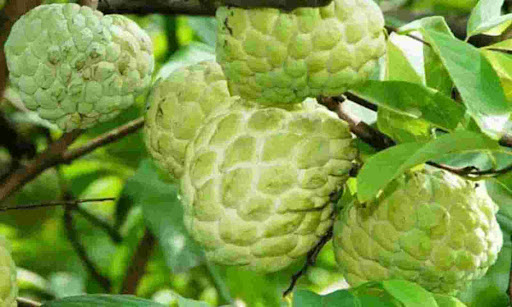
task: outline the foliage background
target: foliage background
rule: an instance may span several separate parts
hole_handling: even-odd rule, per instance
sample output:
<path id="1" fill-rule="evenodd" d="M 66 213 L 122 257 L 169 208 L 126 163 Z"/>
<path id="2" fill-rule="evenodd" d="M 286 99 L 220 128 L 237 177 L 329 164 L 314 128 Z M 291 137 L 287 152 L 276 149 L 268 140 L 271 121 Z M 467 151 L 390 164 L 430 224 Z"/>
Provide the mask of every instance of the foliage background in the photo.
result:
<path id="1" fill-rule="evenodd" d="M 57 200 L 114 197 L 118 201 L 86 204 L 79 205 L 86 214 L 74 213 L 75 233 L 100 273 L 111 281 L 112 287 L 107 291 L 90 275 L 68 239 L 69 234 L 63 221 L 64 209 L 60 207 L 0 212 L 0 233 L 6 236 L 12 244 L 12 253 L 18 267 L 18 281 L 21 296 L 41 302 L 86 293 L 120 293 L 127 289 L 123 286 L 140 244 L 147 235 L 146 228 L 157 238 L 148 244 L 155 245 L 146 265 L 146 273 L 137 277 L 137 286 L 133 294 L 170 306 L 193 304 L 182 299 L 189 298 L 215 306 L 225 304 L 231 300 L 249 306 L 273 306 L 288 305 L 282 298 L 282 293 L 288 286 L 292 275 L 302 267 L 301 262 L 277 273 L 263 275 L 237 269 L 217 266 L 207 262 L 200 250 L 190 239 L 184 229 L 176 182 L 159 171 L 149 158 L 144 145 L 142 130 L 124 138 L 120 141 L 98 149 L 68 165 L 63 165 L 46 171 L 5 202 L 4 206 L 31 204 Z M 153 15 L 131 16 L 153 39 L 156 61 L 155 78 L 164 77 L 179 67 L 203 60 L 214 59 L 215 33 L 215 20 L 210 17 Z M 505 245 L 498 262 L 484 279 L 475 283 L 471 289 L 460 295 L 459 299 L 472 306 L 505 306 L 509 304 L 508 288 L 511 257 L 510 238 L 512 210 L 507 204 L 512 204 L 512 175 L 505 178 L 487 182 L 488 189 L 501 208 L 499 219 L 503 229 L 507 230 Z M 397 0 L 393 1 L 377 1 L 386 13 L 388 25 L 399 26 L 418 18 L 435 14 L 446 16 L 454 32 L 463 31 L 469 14 L 477 0 Z M 19 135 L 38 152 L 43 151 L 51 141 L 59 137 L 61 132 L 30 114 L 20 111 L 20 102 L 14 91 L 8 87 L 0 104 L 0 109 L 14 125 Z M 337 269 L 330 242 L 323 248 L 316 263 L 299 282 L 298 287 L 323 295 L 347 286 Z M 142 97 L 137 103 L 113 121 L 87 130 L 72 146 L 79 146 L 112 129 L 139 117 L 144 113 L 145 102 Z M 472 153 L 444 158 L 443 162 L 455 166 L 471 164 L 484 168 L 508 164 L 512 159 L 504 154 Z M 118 243 L 107 233 L 87 219 L 87 214 L 92 214 L 109 225 L 124 239 Z M 6 147 L 0 147 L 0 176 L 7 172 L 15 159 Z M 367 123 L 378 127 L 376 114 L 353 104 L 350 109 Z M 390 131 L 384 131 L 396 139 L 411 138 L 410 129 L 406 127 L 407 133 L 401 134 L 402 127 L 395 127 Z M 297 292 L 295 304 L 305 306 L 312 292 Z M 505 73 L 512 71 L 512 56 L 503 54 L 504 59 L 499 63 L 509 63 L 502 68 Z M 488 44 L 488 37 L 477 37 L 469 41 L 474 44 Z M 375 152 L 369 148 L 361 145 L 366 158 Z M 28 152 L 23 152 L 22 160 L 33 156 Z M 419 129 L 414 138 L 418 140 L 424 130 Z M 412 50 L 418 46 L 410 43 Z M 511 84 L 504 84 L 506 90 Z"/>

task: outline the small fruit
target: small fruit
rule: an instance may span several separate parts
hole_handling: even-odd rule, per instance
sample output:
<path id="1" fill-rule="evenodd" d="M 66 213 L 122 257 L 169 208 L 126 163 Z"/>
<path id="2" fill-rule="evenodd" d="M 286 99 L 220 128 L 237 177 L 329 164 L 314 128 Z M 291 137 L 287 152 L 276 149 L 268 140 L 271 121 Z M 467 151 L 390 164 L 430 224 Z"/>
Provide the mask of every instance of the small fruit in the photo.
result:
<path id="1" fill-rule="evenodd" d="M 36 7 L 20 18 L 14 25 L 5 45 L 5 51 L 11 84 L 17 88 L 26 107 L 36 112 L 40 117 L 58 125 L 62 130 L 84 129 L 113 118 L 133 103 L 138 95 L 142 94 L 150 82 L 153 69 L 153 61 L 151 39 L 132 20 L 120 15 L 105 15 L 88 7 L 73 4 L 49 4 Z"/>
<path id="2" fill-rule="evenodd" d="M 239 95 L 244 99 L 270 105 L 300 103 L 306 98 L 321 95 L 332 96 L 339 95 L 355 84 L 368 78 L 377 66 L 377 61 L 385 52 L 384 18 L 380 9 L 373 0 L 334 0 L 329 5 L 319 8 L 301 8 L 288 12 L 272 8 L 256 9 L 245 9 L 229 7 L 218 7 L 216 14 L 218 28 L 216 52 L 217 60 L 223 67 L 232 95 Z"/>
<path id="3" fill-rule="evenodd" d="M 365 282 L 400 278 L 416 282 L 428 290 L 437 293 L 453 294 L 462 289 L 471 281 L 482 277 L 490 266 L 495 262 L 502 245 L 502 234 L 495 217 L 497 207 L 484 191 L 475 188 L 472 183 L 445 171 L 428 169 L 422 171 L 410 172 L 394 180 L 377 199 L 363 205 L 356 202 L 345 207 L 340 217 L 335 223 L 333 241 L 336 258 L 349 284 L 356 286 Z"/>
<path id="4" fill-rule="evenodd" d="M 10 248 L 9 244 L 5 238 L 0 237 L 0 306 L 11 307 L 17 306 L 16 298 L 18 293 L 18 289 L 16 281 L 17 273 L 15 264 L 11 256 L 10 252 Z"/>
<path id="5" fill-rule="evenodd" d="M 183 201 L 185 208 L 185 225 L 195 240 L 202 245 L 211 261 L 225 265 L 234 265 L 257 271 L 270 272 L 280 270 L 307 253 L 332 224 L 333 204 L 329 196 L 339 190 L 347 178 L 357 153 L 347 124 L 319 105 L 307 106 L 300 110 L 288 110 L 270 107 L 266 108 L 240 101 L 234 107 L 213 117 L 200 129 L 187 149 L 182 187 Z"/>
<path id="6" fill-rule="evenodd" d="M 234 102 L 229 93 L 226 80 L 220 66 L 214 62 L 203 62 L 198 64 L 180 69 L 172 73 L 165 79 L 158 80 L 152 88 L 148 97 L 148 110 L 146 114 L 145 129 L 146 145 L 153 158 L 165 169 L 176 178 L 180 178 L 183 172 L 186 147 L 199 128 L 210 114 L 228 107 Z"/>

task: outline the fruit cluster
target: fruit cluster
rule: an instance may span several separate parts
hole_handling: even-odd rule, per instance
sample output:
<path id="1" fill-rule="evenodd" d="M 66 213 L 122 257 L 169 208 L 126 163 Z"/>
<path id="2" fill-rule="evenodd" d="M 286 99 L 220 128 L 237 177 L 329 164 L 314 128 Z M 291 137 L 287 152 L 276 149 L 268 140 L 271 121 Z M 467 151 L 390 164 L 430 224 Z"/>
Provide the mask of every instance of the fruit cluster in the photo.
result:
<path id="1" fill-rule="evenodd" d="M 221 7 L 217 10 L 217 31 L 216 62 L 202 63 L 178 70 L 152 88 L 148 101 L 149 107 L 146 118 L 146 141 L 149 151 L 162 167 L 181 181 L 182 198 L 185 209 L 185 225 L 195 240 L 200 243 L 211 261 L 264 272 L 280 270 L 308 253 L 334 223 L 334 243 L 336 258 L 348 282 L 354 286 L 367 281 L 403 278 L 416 282 L 434 292 L 453 294 L 464 287 L 467 282 L 481 277 L 495 261 L 502 244 L 502 236 L 495 217 L 497 207 L 484 192 L 475 191 L 472 184 L 445 171 L 425 169 L 400 176 L 369 204 L 347 203 L 337 219 L 332 196 L 341 190 L 358 155 L 347 124 L 308 97 L 341 95 L 349 88 L 369 78 L 386 49 L 382 13 L 372 0 L 334 0 L 329 5 L 318 8 L 301 8 L 288 12 L 276 9 L 249 9 Z"/>

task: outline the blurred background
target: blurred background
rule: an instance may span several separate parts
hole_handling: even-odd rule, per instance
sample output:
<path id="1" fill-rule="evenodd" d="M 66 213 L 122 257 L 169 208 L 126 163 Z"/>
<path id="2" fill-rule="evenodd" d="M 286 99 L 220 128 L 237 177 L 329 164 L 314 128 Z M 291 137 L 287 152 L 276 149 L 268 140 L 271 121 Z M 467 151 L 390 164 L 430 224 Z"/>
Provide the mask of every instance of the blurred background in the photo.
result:
<path id="1" fill-rule="evenodd" d="M 72 212 L 72 225 L 66 224 L 64 208 L 58 207 L 0 212 L 0 233 L 11 241 L 13 257 L 17 263 L 20 296 L 39 301 L 86 293 L 130 293 L 172 306 L 182 297 L 203 301 L 213 306 L 222 305 L 232 298 L 242 306 L 280 306 L 282 291 L 288 287 L 292 275 L 302 267 L 302 261 L 278 273 L 265 275 L 218 266 L 206 262 L 200 250 L 188 237 L 181 220 L 182 214 L 175 182 L 160 172 L 148 158 L 141 130 L 117 142 L 98 149 L 68 165 L 59 166 L 46 171 L 4 202 L 1 206 L 16 206 L 62 200 L 113 197 L 116 201 L 82 204 Z M 177 68 L 204 60 L 214 59 L 215 37 L 215 20 L 210 17 L 154 15 L 141 16 L 128 15 L 149 34 L 153 42 L 156 65 L 154 77 L 165 77 Z M 4 178 L 17 165 L 43 151 L 49 143 L 59 138 L 62 132 L 25 110 L 16 92 L 7 85 L 2 75 L 5 91 L 0 99 L 0 178 Z M 444 15 L 456 35 L 463 37 L 468 15 L 477 0 L 390 0 L 378 1 L 386 15 L 388 25 L 395 27 L 425 16 Z M 327 293 L 346 286 L 336 266 L 330 242 L 324 247 L 316 263 L 298 283 L 298 288 L 309 289 L 318 293 Z M 146 103 L 142 97 L 138 102 L 113 121 L 99 125 L 83 133 L 73 146 L 79 146 L 100 135 L 143 115 Z M 375 114 L 360 114 L 367 123 L 375 123 Z M 0 0 L 0 16 L 5 4 L 5 0 Z M 476 43 L 490 38 L 476 37 Z M 144 274 L 136 268 L 147 267 Z M 46 3 L 67 1 L 42 1 Z M 92 263 L 85 264 L 84 257 Z"/>

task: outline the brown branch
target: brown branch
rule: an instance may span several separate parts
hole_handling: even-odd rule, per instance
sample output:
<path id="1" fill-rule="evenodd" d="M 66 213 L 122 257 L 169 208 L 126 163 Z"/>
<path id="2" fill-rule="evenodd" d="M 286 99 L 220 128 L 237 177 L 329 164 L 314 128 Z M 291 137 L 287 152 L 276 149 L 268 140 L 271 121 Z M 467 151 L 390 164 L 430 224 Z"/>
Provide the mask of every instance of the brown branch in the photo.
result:
<path id="1" fill-rule="evenodd" d="M 9 196 L 21 188 L 25 184 L 36 177 L 45 170 L 60 164 L 69 163 L 73 160 L 89 153 L 101 146 L 114 142 L 140 129 L 143 125 L 144 119 L 141 117 L 102 135 L 94 139 L 82 146 L 74 149 L 67 150 L 69 145 L 80 135 L 81 131 L 76 130 L 66 134 L 60 139 L 50 145 L 48 149 L 26 165 L 21 167 L 11 175 L 4 180 L 0 186 L 0 203 Z"/>
<path id="2" fill-rule="evenodd" d="M 340 119 L 345 120 L 349 125 L 351 131 L 363 141 L 378 150 L 383 150 L 396 144 L 391 138 L 357 118 L 353 116 L 348 112 L 343 109 L 343 97 L 319 97 L 318 99 L 319 103 L 325 106 L 330 110 L 336 113 Z"/>
<path id="3" fill-rule="evenodd" d="M 68 163 L 75 159 L 87 154 L 102 146 L 107 144 L 112 143 L 128 135 L 137 131 L 144 126 L 144 119 L 145 118 L 141 117 L 132 121 L 131 121 L 124 125 L 114 129 L 90 141 L 86 144 L 80 147 L 74 149 L 70 149 L 62 155 L 62 161 L 59 163 Z"/>
<path id="4" fill-rule="evenodd" d="M 93 199 L 70 200 L 58 201 L 54 201 L 36 204 L 31 204 L 15 206 L 7 207 L 0 207 L 0 212 L 12 210 L 20 210 L 35 209 L 44 207 L 67 206 L 76 206 L 81 203 L 98 202 L 115 201 L 117 198 L 91 198 Z"/>
<path id="5" fill-rule="evenodd" d="M 154 13 L 174 15 L 176 14 L 199 15 L 205 15 L 214 16 L 216 8 L 223 5 L 242 7 L 246 8 L 253 7 L 269 7 L 278 8 L 286 10 L 291 10 L 298 7 L 315 7 L 324 6 L 331 2 L 331 0 L 222 0 L 218 1 L 208 0 L 155 0 L 151 1 L 141 0 L 99 0 L 98 9 L 106 14 L 116 13 L 119 14 L 156 14 Z"/>
<path id="6" fill-rule="evenodd" d="M 42 304 L 38 302 L 33 301 L 25 298 L 19 297 L 16 299 L 18 306 L 19 307 L 38 307 L 42 306 Z"/>
<path id="7" fill-rule="evenodd" d="M 111 291 L 111 284 L 110 280 L 101 274 L 92 261 L 89 257 L 84 247 L 79 241 L 78 234 L 75 227 L 74 228 L 72 212 L 74 207 L 70 206 L 66 206 L 63 218 L 68 239 L 77 253 L 79 257 L 84 264 L 87 270 L 91 275 L 100 285 L 107 293 Z"/>
<path id="8" fill-rule="evenodd" d="M 132 258 L 131 265 L 127 270 L 126 275 L 123 281 L 122 285 L 121 294 L 134 294 L 136 290 L 140 280 L 143 276 L 145 272 L 145 268 L 149 260 L 155 245 L 156 245 L 156 239 L 152 233 L 146 228 L 143 237 L 139 243 L 135 252 Z"/>
<path id="9" fill-rule="evenodd" d="M 283 297 L 285 297 L 292 292 L 294 288 L 300 277 L 307 273 L 307 269 L 315 264 L 318 254 L 328 241 L 332 238 L 333 234 L 333 227 L 331 226 L 326 233 L 321 238 L 319 242 L 308 252 L 305 263 L 301 269 L 292 276 L 291 281 L 289 286 L 283 293 Z"/>
<path id="10" fill-rule="evenodd" d="M 21 188 L 25 184 L 38 176 L 41 172 L 62 162 L 62 154 L 73 141 L 81 134 L 81 130 L 76 130 L 65 134 L 60 139 L 49 145 L 48 149 L 39 155 L 27 165 L 20 167 L 4 180 L 0 188 L 0 203 L 9 196 Z"/>

